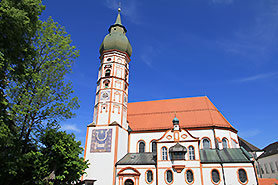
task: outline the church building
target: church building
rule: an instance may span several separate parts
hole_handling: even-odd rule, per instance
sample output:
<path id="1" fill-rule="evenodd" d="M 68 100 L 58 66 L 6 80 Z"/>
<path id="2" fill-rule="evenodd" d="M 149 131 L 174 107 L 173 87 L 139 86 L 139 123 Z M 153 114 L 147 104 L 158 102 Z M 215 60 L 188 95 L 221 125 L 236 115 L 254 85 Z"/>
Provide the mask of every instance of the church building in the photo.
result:
<path id="1" fill-rule="evenodd" d="M 100 47 L 100 66 L 98 70 L 98 76 L 93 118 L 93 122 L 87 126 L 87 131 L 84 155 L 85 159 L 89 161 L 90 165 L 82 179 L 85 185 L 206 185 L 258 185 L 257 176 L 252 156 L 244 149 L 240 147 L 237 131 L 206 96 L 163 100 L 128 103 L 129 75 L 133 71 L 129 65 L 131 61 L 132 49 L 130 42 L 126 36 L 127 30 L 121 22 L 120 8 L 115 23 L 109 27 L 109 32 L 105 37 Z"/>

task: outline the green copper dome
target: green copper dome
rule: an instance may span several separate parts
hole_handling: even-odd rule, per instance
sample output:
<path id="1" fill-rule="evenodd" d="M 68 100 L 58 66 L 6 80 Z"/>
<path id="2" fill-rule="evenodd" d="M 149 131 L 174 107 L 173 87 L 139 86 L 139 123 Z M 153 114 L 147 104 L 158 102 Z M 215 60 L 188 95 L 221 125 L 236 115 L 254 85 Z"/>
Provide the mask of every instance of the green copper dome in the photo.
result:
<path id="1" fill-rule="evenodd" d="M 116 21 L 114 25 L 110 26 L 109 30 L 109 34 L 106 35 L 100 47 L 100 54 L 102 54 L 102 52 L 107 50 L 116 49 L 127 53 L 129 56 L 130 57 L 132 53 L 132 48 L 130 43 L 127 37 L 126 36 L 127 29 L 121 24 L 120 10 L 119 8 L 118 15 Z"/>

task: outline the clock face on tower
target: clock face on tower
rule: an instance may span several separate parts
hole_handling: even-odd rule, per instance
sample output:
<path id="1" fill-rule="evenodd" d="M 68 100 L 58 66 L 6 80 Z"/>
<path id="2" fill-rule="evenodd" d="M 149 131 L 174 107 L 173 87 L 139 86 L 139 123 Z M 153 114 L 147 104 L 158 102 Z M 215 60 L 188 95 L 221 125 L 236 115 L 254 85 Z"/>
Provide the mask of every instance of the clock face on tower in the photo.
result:
<path id="1" fill-rule="evenodd" d="M 91 149 L 90 150 L 91 153 L 98 152 L 111 152 L 112 134 L 112 129 L 96 129 L 98 130 L 93 130 L 92 133 Z"/>
<path id="2" fill-rule="evenodd" d="M 110 99 L 109 95 L 110 97 L 110 91 L 102 91 L 101 94 L 101 100 L 109 100 Z"/>

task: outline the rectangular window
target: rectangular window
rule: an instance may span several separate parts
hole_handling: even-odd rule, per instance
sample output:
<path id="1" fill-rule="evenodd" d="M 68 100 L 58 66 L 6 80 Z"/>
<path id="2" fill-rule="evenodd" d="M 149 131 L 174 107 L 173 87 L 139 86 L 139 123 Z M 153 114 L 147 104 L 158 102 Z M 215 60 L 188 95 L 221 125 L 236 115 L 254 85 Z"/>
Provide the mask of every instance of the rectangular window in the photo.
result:
<path id="1" fill-rule="evenodd" d="M 270 162 L 269 165 L 270 165 L 271 173 L 275 173 L 275 171 L 274 166 L 272 162 Z"/>
<path id="2" fill-rule="evenodd" d="M 267 175 L 268 173 L 269 175 L 269 172 L 267 164 L 264 164 L 265 170 Z"/>

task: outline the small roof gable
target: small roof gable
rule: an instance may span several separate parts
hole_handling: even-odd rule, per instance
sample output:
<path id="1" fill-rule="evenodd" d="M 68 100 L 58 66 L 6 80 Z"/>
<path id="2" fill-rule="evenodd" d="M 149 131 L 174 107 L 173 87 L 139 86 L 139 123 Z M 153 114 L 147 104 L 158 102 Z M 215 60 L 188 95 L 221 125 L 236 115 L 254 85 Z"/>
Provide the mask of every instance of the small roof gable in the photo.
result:
<path id="1" fill-rule="evenodd" d="M 238 137 L 239 141 L 239 145 L 245 149 L 246 151 L 251 152 L 257 151 L 261 151 L 262 150 L 248 142 L 242 138 L 240 137 Z"/>
<path id="2" fill-rule="evenodd" d="M 153 153 L 149 152 L 145 152 L 147 153 L 128 153 L 121 159 L 115 164 L 118 165 L 155 165 L 156 163 L 154 159 L 154 157 Z"/>
<path id="3" fill-rule="evenodd" d="M 179 119 L 180 127 L 188 129 L 189 128 L 217 127 L 223 128 L 227 128 L 237 132 L 212 103 L 206 96 L 202 97 L 197 97 L 187 98 L 173 99 L 152 101 L 138 102 L 132 103 L 128 103 L 128 117 L 129 125 L 133 131 L 141 131 L 152 130 L 169 129 L 173 128 L 172 121 L 176 114 Z"/>

